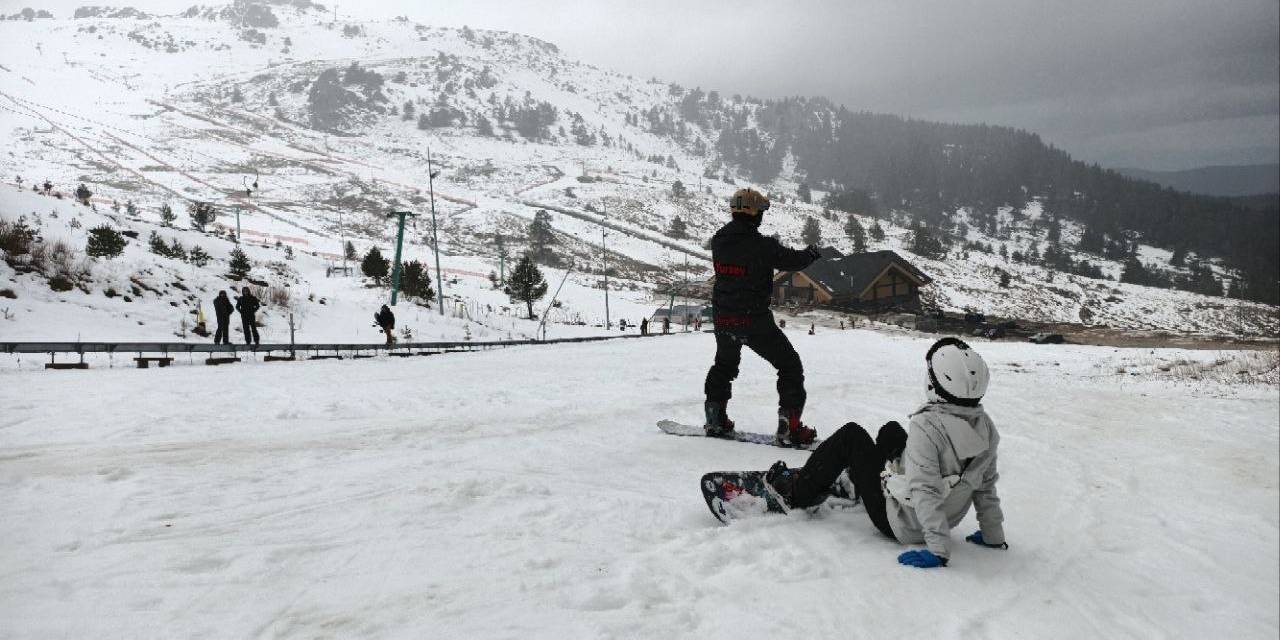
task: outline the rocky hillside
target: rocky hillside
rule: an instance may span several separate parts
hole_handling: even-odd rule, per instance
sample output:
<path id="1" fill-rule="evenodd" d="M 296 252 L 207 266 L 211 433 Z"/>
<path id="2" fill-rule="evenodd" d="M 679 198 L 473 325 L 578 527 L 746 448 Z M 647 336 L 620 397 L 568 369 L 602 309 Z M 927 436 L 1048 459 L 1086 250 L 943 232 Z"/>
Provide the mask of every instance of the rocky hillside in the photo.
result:
<path id="1" fill-rule="evenodd" d="M 673 288 L 707 275 L 704 242 L 724 218 L 724 198 L 761 175 L 746 159 L 757 148 L 779 166 L 761 187 L 776 198 L 765 229 L 797 245 L 806 221 L 814 220 L 823 243 L 851 251 L 850 216 L 865 230 L 868 249 L 897 249 L 937 280 L 927 297 L 940 308 L 1036 320 L 1235 335 L 1274 335 L 1280 327 L 1275 308 L 1216 296 L 1117 282 L 1133 261 L 1168 281 L 1232 287 L 1233 270 L 1211 255 L 1156 249 L 1129 233 L 1120 251 L 1114 238 L 1094 247 L 1086 228 L 1053 212 L 1042 198 L 980 206 L 954 204 L 942 216 L 859 198 L 847 184 L 809 182 L 792 156 L 769 142 L 768 110 L 750 98 L 629 77 L 565 58 L 553 44 L 522 35 L 473 29 L 441 29 L 403 19 L 374 22 L 332 21 L 332 12 L 306 1 L 195 7 L 179 15 L 154 16 L 126 8 L 85 8 L 71 18 L 0 22 L 0 127 L 10 153 L 0 156 L 0 171 L 25 188 L 47 179 L 66 194 L 85 182 L 99 207 L 133 201 L 138 225 L 159 225 L 162 205 L 181 211 L 194 201 L 214 204 L 224 229 L 239 228 L 242 239 L 289 246 L 312 259 L 338 265 L 346 242 L 387 250 L 395 235 L 386 213 L 404 206 L 419 214 L 406 232 L 409 253 L 433 259 L 429 166 L 436 171 L 434 201 L 441 264 L 479 282 L 528 249 L 585 293 L 574 317 L 591 325 L 604 319 L 600 290 L 606 268 L 615 297 L 631 296 L 633 319 Z M 22 204 L 0 212 L 7 221 L 28 213 Z"/>

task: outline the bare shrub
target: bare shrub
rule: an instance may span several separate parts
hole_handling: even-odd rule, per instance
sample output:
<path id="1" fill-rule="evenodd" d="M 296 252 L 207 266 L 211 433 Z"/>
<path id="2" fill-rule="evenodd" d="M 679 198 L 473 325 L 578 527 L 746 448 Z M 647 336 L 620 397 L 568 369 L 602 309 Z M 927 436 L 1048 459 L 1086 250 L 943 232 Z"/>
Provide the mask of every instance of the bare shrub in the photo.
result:
<path id="1" fill-rule="evenodd" d="M 289 289 L 282 287 L 273 287 L 266 289 L 266 296 L 262 298 L 272 306 L 286 309 L 290 307 L 291 299 L 291 293 Z"/>

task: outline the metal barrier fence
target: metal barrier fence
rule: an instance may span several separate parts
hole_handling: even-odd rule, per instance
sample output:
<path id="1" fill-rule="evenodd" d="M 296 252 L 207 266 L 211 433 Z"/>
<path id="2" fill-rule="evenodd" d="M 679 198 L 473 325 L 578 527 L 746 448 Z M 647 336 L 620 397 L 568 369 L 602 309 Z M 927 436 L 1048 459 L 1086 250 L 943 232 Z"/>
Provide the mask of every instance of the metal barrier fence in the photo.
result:
<path id="1" fill-rule="evenodd" d="M 62 368 L 55 362 L 57 354 L 74 354 L 79 356 L 79 364 L 66 364 L 64 368 L 84 368 L 84 354 L 136 354 L 139 367 L 145 367 L 148 361 L 158 361 L 159 366 L 167 366 L 173 355 L 202 353 L 208 355 L 207 363 L 215 365 L 218 354 L 228 359 L 237 359 L 240 353 L 261 353 L 274 360 L 295 359 L 298 354 L 311 354 L 313 358 L 335 357 L 345 354 L 359 356 L 384 352 L 390 355 L 429 355 L 434 353 L 483 350 L 516 346 L 591 342 L 646 337 L 633 334 L 617 336 L 593 336 L 544 340 L 417 342 L 388 344 L 382 343 L 291 343 L 254 345 L 177 342 L 0 342 L 0 354 L 50 354 L 50 368 Z M 272 356 L 285 351 L 289 356 Z"/>

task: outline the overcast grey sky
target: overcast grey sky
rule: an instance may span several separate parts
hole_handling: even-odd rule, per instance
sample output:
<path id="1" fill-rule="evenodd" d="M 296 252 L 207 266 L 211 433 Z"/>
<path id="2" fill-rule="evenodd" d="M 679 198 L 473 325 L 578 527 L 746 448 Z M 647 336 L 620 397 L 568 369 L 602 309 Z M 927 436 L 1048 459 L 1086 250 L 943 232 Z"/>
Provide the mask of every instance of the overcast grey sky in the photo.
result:
<path id="1" fill-rule="evenodd" d="M 1030 129 L 1079 158 L 1108 165 L 1174 170 L 1209 164 L 1240 164 L 1280 161 L 1280 3 L 1275 0 L 709 0 L 476 0 L 456 1 L 368 0 L 337 2 L 340 16 L 388 17 L 398 15 L 439 26 L 470 26 L 523 32 L 552 41 L 571 57 L 626 73 L 756 96 L 824 95 L 853 108 L 945 121 L 1003 124 Z M 58 9 L 61 16 L 83 3 L 65 0 L 0 0 L 9 12 L 27 4 Z M 115 3 L 173 11 L 191 5 L 194 0 L 141 0 Z"/>

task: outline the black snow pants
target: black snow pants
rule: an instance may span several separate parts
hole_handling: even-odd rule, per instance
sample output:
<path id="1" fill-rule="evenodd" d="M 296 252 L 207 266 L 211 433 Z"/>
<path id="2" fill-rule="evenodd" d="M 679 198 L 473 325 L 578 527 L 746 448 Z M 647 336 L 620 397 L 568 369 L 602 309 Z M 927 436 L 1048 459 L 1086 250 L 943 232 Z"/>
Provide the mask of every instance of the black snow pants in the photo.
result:
<path id="1" fill-rule="evenodd" d="M 217 316 L 217 328 L 215 332 L 215 344 L 230 344 L 229 337 L 229 326 L 230 316 Z"/>
<path id="2" fill-rule="evenodd" d="M 256 325 L 255 314 L 249 314 L 241 313 L 243 329 L 247 345 L 255 345 L 260 344 L 259 334 Z"/>
<path id="3" fill-rule="evenodd" d="M 802 508 L 819 504 L 827 497 L 829 490 L 842 471 L 846 469 L 873 524 L 885 535 L 896 540 L 888 520 L 880 475 L 887 460 L 900 456 L 906 444 L 906 433 L 896 421 L 882 426 L 874 442 L 865 429 L 850 421 L 839 429 L 816 448 L 798 474 L 791 501 L 793 506 Z"/>
<path id="4" fill-rule="evenodd" d="M 707 400 L 713 402 L 726 402 L 732 397 L 732 381 L 738 377 L 742 346 L 746 346 L 771 364 L 778 372 L 777 390 L 779 395 L 779 408 L 802 410 L 806 400 L 803 367 L 800 358 L 783 332 L 773 321 L 771 316 L 766 316 L 764 320 L 752 323 L 752 326 L 733 331 L 718 329 L 715 334 L 717 349 L 714 362 L 706 377 L 704 389 Z"/>

